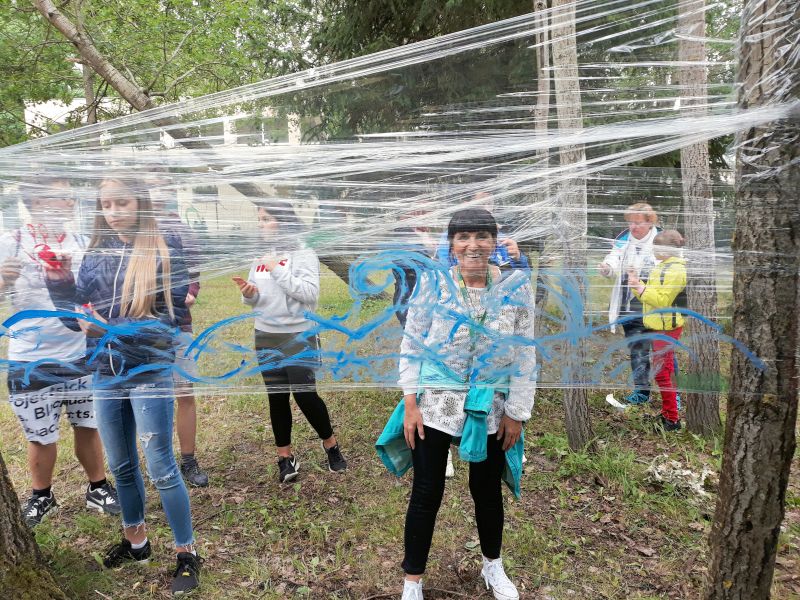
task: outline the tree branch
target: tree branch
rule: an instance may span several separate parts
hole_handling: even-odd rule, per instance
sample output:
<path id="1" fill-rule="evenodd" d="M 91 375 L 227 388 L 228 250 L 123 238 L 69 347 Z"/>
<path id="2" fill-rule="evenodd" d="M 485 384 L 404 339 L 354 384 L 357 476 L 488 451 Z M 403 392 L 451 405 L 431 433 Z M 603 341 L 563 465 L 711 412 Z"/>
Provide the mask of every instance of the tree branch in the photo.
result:
<path id="1" fill-rule="evenodd" d="M 104 79 L 132 106 L 138 110 L 147 110 L 153 106 L 152 100 L 140 89 L 135 86 L 127 79 L 102 55 L 98 52 L 87 36 L 82 35 L 71 21 L 58 10 L 51 0 L 32 0 L 33 6 L 57 29 L 73 44 L 81 56 L 92 68 L 99 75 Z"/>
<path id="2" fill-rule="evenodd" d="M 195 71 L 204 67 L 211 65 L 220 64 L 224 64 L 214 61 L 212 62 L 208 62 L 202 63 L 195 65 L 184 73 L 171 82 L 164 90 L 163 94 L 166 95 L 184 79 L 190 75 Z"/>
<path id="3" fill-rule="evenodd" d="M 172 53 L 159 68 L 153 77 L 149 85 L 144 88 L 145 93 L 149 93 L 154 86 L 166 67 L 174 60 L 180 51 L 183 45 L 196 28 L 194 25 L 186 32 Z"/>
<path id="4" fill-rule="evenodd" d="M 27 126 L 40 132 L 49 135 L 51 132 L 43 128 L 32 123 L 27 122 L 24 118 L 20 118 L 17 114 L 7 108 L 4 104 L 0 103 L 0 111 L 1 111 Z"/>

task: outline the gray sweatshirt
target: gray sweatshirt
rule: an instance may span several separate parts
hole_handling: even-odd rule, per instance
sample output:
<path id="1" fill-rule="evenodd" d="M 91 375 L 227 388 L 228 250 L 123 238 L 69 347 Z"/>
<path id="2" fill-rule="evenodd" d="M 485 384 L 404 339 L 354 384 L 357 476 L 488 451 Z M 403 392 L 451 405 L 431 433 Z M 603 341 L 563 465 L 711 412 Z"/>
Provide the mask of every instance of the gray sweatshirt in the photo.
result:
<path id="1" fill-rule="evenodd" d="M 244 303 L 251 306 L 256 313 L 255 326 L 257 330 L 272 333 L 285 333 L 305 331 L 314 324 L 304 317 L 304 312 L 316 310 L 320 289 L 319 260 L 312 249 L 302 248 L 286 254 L 279 254 L 279 264 L 271 271 L 267 271 L 259 260 L 254 261 L 247 280 L 258 287 L 258 292 L 251 298 L 243 298 Z"/>

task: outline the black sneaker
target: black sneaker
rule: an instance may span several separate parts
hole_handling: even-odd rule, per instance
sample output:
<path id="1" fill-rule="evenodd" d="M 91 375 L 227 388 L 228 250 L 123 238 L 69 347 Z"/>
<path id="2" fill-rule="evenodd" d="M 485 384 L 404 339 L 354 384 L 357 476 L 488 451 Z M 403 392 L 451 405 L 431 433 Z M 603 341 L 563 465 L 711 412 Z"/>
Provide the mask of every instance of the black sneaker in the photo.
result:
<path id="1" fill-rule="evenodd" d="M 177 554 L 177 566 L 173 576 L 173 580 L 171 588 L 173 595 L 181 595 L 190 592 L 199 587 L 199 574 L 203 559 L 189 552 L 181 552 Z"/>
<path id="2" fill-rule="evenodd" d="M 107 482 L 102 486 L 93 490 L 89 484 L 85 495 L 87 508 L 97 510 L 100 512 L 112 515 L 119 515 L 121 511 L 116 489 L 112 484 Z"/>
<path id="3" fill-rule="evenodd" d="M 181 472 L 186 482 L 193 487 L 207 487 L 209 483 L 209 478 L 206 472 L 202 470 L 196 460 L 190 462 L 181 464 Z"/>
<path id="4" fill-rule="evenodd" d="M 26 525 L 30 528 L 37 526 L 45 516 L 55 510 L 58 506 L 52 491 L 49 496 L 40 496 L 32 495 L 26 502 L 22 510 L 22 517 Z"/>
<path id="5" fill-rule="evenodd" d="M 130 542 L 125 538 L 121 542 L 112 546 L 106 551 L 106 555 L 103 560 L 104 567 L 109 568 L 115 568 L 127 561 L 134 561 L 143 563 L 148 561 L 152 552 L 149 539 L 141 549 L 133 549 Z"/>
<path id="6" fill-rule="evenodd" d="M 347 469 L 347 463 L 341 452 L 338 443 L 330 448 L 325 448 L 323 442 L 322 446 L 327 455 L 329 471 L 334 472 L 341 472 Z"/>
<path id="7" fill-rule="evenodd" d="M 293 456 L 288 457 L 282 457 L 278 459 L 279 477 L 279 483 L 286 483 L 293 480 L 297 477 L 299 469 L 299 461 Z"/>
<path id="8" fill-rule="evenodd" d="M 662 414 L 657 416 L 654 424 L 657 431 L 663 431 L 667 432 L 678 431 L 681 429 L 681 423 L 680 419 L 673 422 L 669 420 Z"/>

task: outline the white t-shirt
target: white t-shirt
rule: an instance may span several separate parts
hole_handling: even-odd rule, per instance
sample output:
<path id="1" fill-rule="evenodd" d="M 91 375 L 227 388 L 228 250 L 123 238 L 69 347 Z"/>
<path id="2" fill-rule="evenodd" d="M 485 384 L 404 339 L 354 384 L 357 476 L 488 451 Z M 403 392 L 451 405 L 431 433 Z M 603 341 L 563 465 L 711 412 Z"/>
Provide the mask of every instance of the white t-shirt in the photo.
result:
<path id="1" fill-rule="evenodd" d="M 54 253 L 71 253 L 73 271 L 75 278 L 88 242 L 85 237 L 77 234 L 45 235 L 35 227 L 27 227 L 0 235 L 0 263 L 11 257 L 17 257 L 23 264 L 21 274 L 12 288 L 6 287 L 4 293 L 10 300 L 14 313 L 25 310 L 56 310 L 46 287 L 42 262 L 37 255 L 42 249 L 41 244 L 48 244 Z M 75 332 L 65 327 L 57 317 L 27 319 L 12 326 L 9 331 L 9 360 L 29 362 L 49 358 L 72 362 L 83 357 L 86 350 L 86 340 L 82 332 Z"/>

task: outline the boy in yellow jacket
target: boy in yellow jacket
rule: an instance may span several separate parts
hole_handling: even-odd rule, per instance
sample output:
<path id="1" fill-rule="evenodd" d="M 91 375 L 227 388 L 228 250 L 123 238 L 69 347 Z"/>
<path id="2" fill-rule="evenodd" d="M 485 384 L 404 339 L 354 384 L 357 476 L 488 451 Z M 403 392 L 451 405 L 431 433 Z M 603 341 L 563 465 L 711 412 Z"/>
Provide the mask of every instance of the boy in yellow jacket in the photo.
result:
<path id="1" fill-rule="evenodd" d="M 685 307 L 685 290 L 687 279 L 685 259 L 680 257 L 680 249 L 684 243 L 683 237 L 677 230 L 665 230 L 654 237 L 654 255 L 660 262 L 650 273 L 646 284 L 640 280 L 634 270 L 628 272 L 628 280 L 633 292 L 643 303 L 644 325 L 649 332 L 662 334 L 677 341 L 681 335 L 684 322 L 684 316 L 678 312 L 651 312 L 660 309 L 675 307 Z M 674 374 L 675 369 L 674 342 L 654 338 L 652 342 L 653 354 L 661 360 L 653 366 L 656 372 L 655 379 L 658 384 L 662 399 L 661 424 L 666 431 L 675 431 L 682 428 L 678 412 Z"/>

